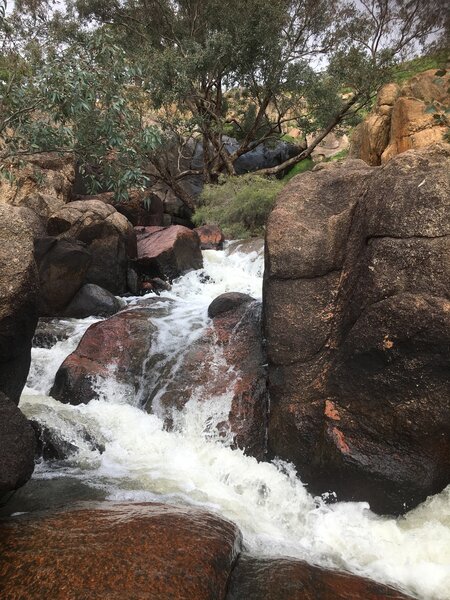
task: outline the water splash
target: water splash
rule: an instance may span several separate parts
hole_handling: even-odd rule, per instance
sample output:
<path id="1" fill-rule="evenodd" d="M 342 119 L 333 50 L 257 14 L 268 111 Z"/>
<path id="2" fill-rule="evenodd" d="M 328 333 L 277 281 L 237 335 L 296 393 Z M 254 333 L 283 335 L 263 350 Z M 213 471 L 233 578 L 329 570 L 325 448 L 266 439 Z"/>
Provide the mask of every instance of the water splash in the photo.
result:
<path id="1" fill-rule="evenodd" d="M 450 488 L 428 500 L 404 517 L 396 519 L 375 516 L 366 503 L 346 503 L 326 504 L 319 498 L 312 497 L 296 474 L 293 466 L 280 461 L 266 464 L 229 447 L 228 432 L 216 428 L 229 408 L 230 396 L 204 398 L 204 390 L 197 390 L 181 412 L 177 414 L 174 431 L 166 431 L 162 418 L 139 410 L 128 391 L 119 387 L 112 377 L 100 384 L 100 398 L 86 405 L 72 406 L 62 404 L 38 392 L 48 390 L 48 373 L 40 379 L 36 375 L 28 383 L 35 395 L 24 395 L 20 407 L 29 417 L 58 430 L 59 435 L 77 447 L 78 451 L 63 463 L 42 463 L 37 467 L 36 478 L 74 476 L 93 487 L 105 490 L 110 499 L 128 501 L 157 500 L 200 504 L 235 521 L 243 532 L 246 546 L 254 553 L 302 558 L 316 564 L 343 569 L 394 585 L 420 598 L 431 600 L 449 600 L 450 592 Z M 206 252 L 204 273 L 193 272 L 177 281 L 168 296 L 172 301 L 169 313 L 158 317 L 159 331 L 157 341 L 161 365 L 173 370 L 179 365 L 185 348 L 198 338 L 208 321 L 206 310 L 210 301 L 224 291 L 244 291 L 257 297 L 261 295 L 262 256 Z M 103 452 L 86 441 L 86 433 L 102 448 Z M 61 359 L 61 347 L 55 349 Z"/>

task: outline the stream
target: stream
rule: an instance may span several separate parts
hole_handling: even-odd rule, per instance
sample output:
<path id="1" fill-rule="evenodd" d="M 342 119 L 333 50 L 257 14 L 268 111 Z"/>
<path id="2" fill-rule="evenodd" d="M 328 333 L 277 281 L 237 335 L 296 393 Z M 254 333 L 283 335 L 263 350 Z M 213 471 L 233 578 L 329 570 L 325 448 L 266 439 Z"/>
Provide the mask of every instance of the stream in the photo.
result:
<path id="1" fill-rule="evenodd" d="M 77 406 L 62 404 L 48 396 L 57 369 L 66 356 L 75 349 L 84 332 L 96 319 L 62 321 L 71 337 L 48 348 L 33 348 L 31 372 L 19 406 L 28 417 L 57 432 L 66 441 L 79 449 L 64 461 L 43 461 L 38 464 L 30 484 L 44 486 L 50 495 L 53 485 L 81 485 L 85 496 L 120 501 L 161 501 L 201 505 L 236 522 L 242 531 L 246 548 L 254 554 L 296 557 L 318 565 L 350 571 L 389 584 L 425 600 L 450 599 L 450 486 L 403 517 L 395 519 L 376 516 L 366 503 L 327 503 L 321 498 L 314 498 L 297 475 L 293 466 L 282 461 L 260 462 L 231 447 L 231 440 L 220 437 L 215 426 L 228 414 L 231 400 L 226 394 L 219 397 L 203 397 L 199 389 L 178 415 L 174 431 L 166 431 L 158 406 L 158 396 L 163 388 L 153 395 L 152 414 L 140 408 L 139 395 L 114 382 L 114 368 L 109 379 L 98 382 L 99 399 Z M 234 246 L 233 251 L 204 251 L 204 270 L 191 272 L 175 281 L 172 289 L 152 304 L 158 329 L 155 350 L 161 357 L 155 376 L 180 368 L 184 350 L 197 339 L 208 324 L 207 307 L 214 298 L 227 291 L 238 291 L 262 298 L 263 251 L 242 252 Z M 135 298 L 127 300 L 132 307 L 143 300 Z M 147 378 L 142 385 L 151 385 Z"/>

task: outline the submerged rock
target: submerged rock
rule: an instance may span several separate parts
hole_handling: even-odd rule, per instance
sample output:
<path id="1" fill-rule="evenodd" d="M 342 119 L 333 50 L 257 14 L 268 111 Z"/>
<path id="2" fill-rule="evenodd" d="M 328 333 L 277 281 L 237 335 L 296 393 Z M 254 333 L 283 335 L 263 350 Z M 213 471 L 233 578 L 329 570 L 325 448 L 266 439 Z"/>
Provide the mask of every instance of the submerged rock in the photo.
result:
<path id="1" fill-rule="evenodd" d="M 0 552 L 2 559 L 0 570 L 0 597 L 5 598 L 88 598 L 92 600 L 103 600 L 107 598 L 153 600 L 221 600 L 225 598 L 229 576 L 241 547 L 242 537 L 236 525 L 205 510 L 192 507 L 180 507 L 161 504 L 117 504 L 109 503 L 91 503 L 82 508 L 17 517 L 0 525 Z M 19 569 L 22 576 L 16 577 Z"/>
<path id="2" fill-rule="evenodd" d="M 57 372 L 50 395 L 59 401 L 72 404 L 86 403 L 99 396 L 98 383 L 111 378 L 120 384 L 125 384 L 134 395 L 142 384 L 146 361 L 156 328 L 151 319 L 151 310 L 146 308 L 137 308 L 120 312 L 106 320 L 95 323 L 88 328 L 75 351 L 67 357 Z"/>
<path id="3" fill-rule="evenodd" d="M 36 442 L 33 429 L 29 422 L 16 405 L 0 391 L 0 498 L 7 492 L 15 490 L 26 483 L 33 473 L 35 449 Z"/>
<path id="4" fill-rule="evenodd" d="M 193 231 L 180 225 L 174 225 L 166 228 L 160 227 L 136 227 L 138 255 L 136 266 L 140 274 L 154 277 L 167 278 L 171 280 L 191 270 L 202 268 L 203 262 L 198 235 Z"/>
<path id="5" fill-rule="evenodd" d="M 293 462 L 313 493 L 335 491 L 340 499 L 368 501 L 377 512 L 402 513 L 442 489 L 450 482 L 450 374 L 448 354 L 450 343 L 450 303 L 449 299 L 450 257 L 450 145 L 440 145 L 399 155 L 382 168 L 370 168 L 360 161 L 349 161 L 294 178 L 282 192 L 268 221 L 264 298 L 271 402 L 269 444 L 274 455 Z"/>
<path id="6" fill-rule="evenodd" d="M 241 555 L 233 571 L 226 600 L 363 600 L 406 600 L 410 597 L 388 586 L 352 574 L 329 570 L 309 564 L 303 561 L 286 558 L 259 558 L 246 555 Z"/>
<path id="7" fill-rule="evenodd" d="M 124 216 L 117 212 L 115 208 L 99 200 L 73 201 L 64 206 L 52 215 L 48 222 L 47 229 L 48 235 L 67 240 L 77 240 L 85 243 L 92 256 L 92 261 L 87 271 L 84 282 L 99 285 L 114 294 L 126 293 L 128 261 L 136 257 L 136 237 L 132 226 Z"/>

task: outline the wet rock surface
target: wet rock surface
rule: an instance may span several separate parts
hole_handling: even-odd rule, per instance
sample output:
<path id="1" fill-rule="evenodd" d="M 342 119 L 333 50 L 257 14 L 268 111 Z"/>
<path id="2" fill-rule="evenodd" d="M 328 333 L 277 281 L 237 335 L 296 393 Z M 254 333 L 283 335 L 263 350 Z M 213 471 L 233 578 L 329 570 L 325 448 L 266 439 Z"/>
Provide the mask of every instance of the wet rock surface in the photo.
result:
<path id="1" fill-rule="evenodd" d="M 114 294 L 126 293 L 128 261 L 136 257 L 136 237 L 132 226 L 124 216 L 117 212 L 115 208 L 99 200 L 73 201 L 64 206 L 51 216 L 48 222 L 47 229 L 48 235 L 67 240 L 77 240 L 85 244 L 92 256 L 92 261 L 86 274 L 84 282 L 99 285 Z"/>
<path id="2" fill-rule="evenodd" d="M 262 459 L 265 453 L 265 437 L 267 421 L 267 392 L 266 388 L 265 357 L 262 345 L 261 324 L 261 304 L 246 294 L 244 299 L 240 297 L 239 302 L 215 317 L 200 339 L 193 343 L 186 354 L 180 367 L 167 384 L 164 393 L 160 396 L 159 401 L 166 412 L 168 424 L 172 423 L 173 410 L 179 413 L 192 396 L 198 402 L 206 402 L 211 398 L 219 396 L 230 398 L 230 408 L 224 419 L 218 426 L 220 435 L 226 438 L 233 438 L 233 446 L 244 449 L 247 454 Z"/>
<path id="3" fill-rule="evenodd" d="M 137 239 L 137 252 L 136 269 L 142 275 L 153 277 L 167 278 L 171 280 L 185 273 L 190 270 L 202 268 L 203 262 L 198 235 L 186 227 L 179 225 L 174 225 L 166 228 L 160 227 L 139 227 L 135 228 Z"/>
<path id="4" fill-rule="evenodd" d="M 223 244 L 225 240 L 225 236 L 221 230 L 217 225 L 204 225 L 194 229 L 200 239 L 201 249 L 203 250 L 208 249 L 212 249 L 219 250 L 223 249 Z"/>
<path id="5" fill-rule="evenodd" d="M 220 600 L 225 598 L 228 578 L 241 547 L 241 535 L 237 527 L 230 522 L 204 510 L 159 504 L 125 504 L 99 503 L 57 513 L 44 513 L 16 518 L 0 524 L 0 597 L 11 599 L 53 598 L 63 600 L 87 598 L 95 600 L 135 598 L 154 600 Z"/>
<path id="6" fill-rule="evenodd" d="M 37 307 L 38 275 L 34 259 L 32 234 L 16 208 L 0 203 L 0 391 L 4 392 L 11 400 L 17 404 L 28 374 L 31 356 L 31 344 L 37 321 Z"/>
<path id="7" fill-rule="evenodd" d="M 448 358 L 450 323 L 449 283 L 450 187 L 449 174 L 450 146 L 441 145 L 414 152 L 403 153 L 381 168 L 371 170 L 362 163 L 351 161 L 294 178 L 283 192 L 269 220 L 267 238 L 267 261 L 264 298 L 271 401 L 269 443 L 273 454 L 294 462 L 313 492 L 335 491 L 340 499 L 369 501 L 375 511 L 399 514 L 423 501 L 428 495 L 441 491 L 450 481 L 448 457 L 450 450 L 450 382 Z"/>
<path id="8" fill-rule="evenodd" d="M 227 292 L 214 299 L 208 308 L 208 315 L 210 318 L 214 318 L 221 314 L 239 307 L 240 305 L 248 303 L 254 300 L 252 297 L 247 294 L 236 292 Z"/>
<path id="9" fill-rule="evenodd" d="M 258 558 L 247 555 L 242 555 L 233 571 L 226 600 L 362 600 L 406 600 L 410 597 L 389 587 L 364 578 L 349 574 L 333 571 L 310 565 L 302 561 L 286 558 Z"/>
<path id="10" fill-rule="evenodd" d="M 21 412 L 14 402 L 0 392 L 0 498 L 6 493 L 14 490 L 26 483 L 33 473 L 35 448 L 36 443 L 33 429 L 27 419 Z"/>
<path id="11" fill-rule="evenodd" d="M 134 396 L 142 384 L 147 357 L 156 328 L 150 318 L 152 314 L 150 309 L 137 308 L 120 312 L 112 317 L 94 324 L 88 328 L 75 351 L 67 357 L 57 372 L 50 395 L 59 401 L 74 404 L 86 403 L 98 396 L 96 379 L 106 380 L 113 375 L 117 383 L 126 385 Z"/>

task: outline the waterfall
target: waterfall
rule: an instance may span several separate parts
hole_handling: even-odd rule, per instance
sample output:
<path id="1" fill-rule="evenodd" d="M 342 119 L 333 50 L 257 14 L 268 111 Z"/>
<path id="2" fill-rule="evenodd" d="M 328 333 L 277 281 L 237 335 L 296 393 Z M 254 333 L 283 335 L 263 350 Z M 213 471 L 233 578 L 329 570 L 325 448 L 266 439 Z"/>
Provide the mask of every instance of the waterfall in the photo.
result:
<path id="1" fill-rule="evenodd" d="M 86 405 L 73 406 L 59 403 L 47 395 L 59 364 L 76 346 L 83 333 L 95 319 L 65 321 L 71 337 L 47 349 L 33 349 L 31 372 L 20 405 L 26 415 L 54 431 L 77 449 L 66 461 L 42 461 L 37 466 L 34 479 L 76 478 L 95 490 L 102 490 L 108 499 L 119 501 L 163 501 L 201 505 L 236 522 L 242 530 L 246 547 L 254 554 L 297 557 L 319 565 L 348 571 L 394 585 L 420 598 L 442 600 L 450 598 L 450 487 L 399 519 L 375 516 L 366 503 L 329 503 L 311 495 L 291 465 L 282 461 L 260 462 L 231 447 L 217 434 L 216 426 L 229 411 L 230 399 L 227 394 L 200 399 L 201 389 L 197 390 L 177 416 L 175 429 L 168 432 L 158 408 L 158 392 L 153 395 L 153 413 L 142 410 L 139 400 L 111 378 L 99 383 L 99 398 Z M 160 358 L 153 377 L 144 381 L 143 386 L 161 385 L 158 379 L 162 371 L 171 372 L 180 367 L 184 350 L 198 338 L 208 323 L 207 307 L 216 296 L 227 291 L 240 291 L 261 298 L 263 262 L 262 250 L 246 253 L 234 250 L 204 252 L 204 270 L 189 273 L 175 282 L 172 289 L 151 305 L 159 329 L 153 350 Z M 137 305 L 142 299 L 129 299 L 130 307 Z M 223 358 L 218 350 L 218 365 Z"/>

